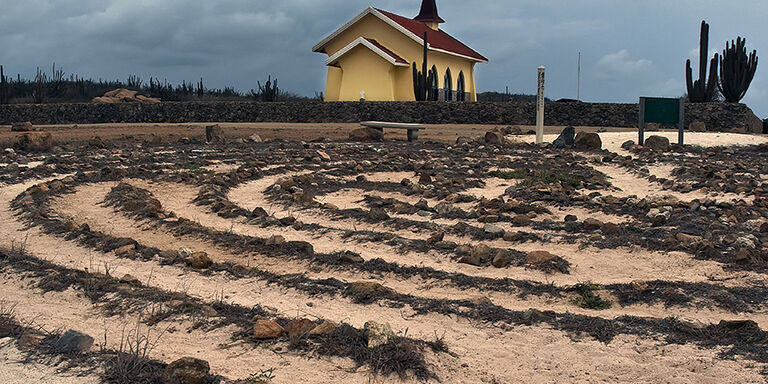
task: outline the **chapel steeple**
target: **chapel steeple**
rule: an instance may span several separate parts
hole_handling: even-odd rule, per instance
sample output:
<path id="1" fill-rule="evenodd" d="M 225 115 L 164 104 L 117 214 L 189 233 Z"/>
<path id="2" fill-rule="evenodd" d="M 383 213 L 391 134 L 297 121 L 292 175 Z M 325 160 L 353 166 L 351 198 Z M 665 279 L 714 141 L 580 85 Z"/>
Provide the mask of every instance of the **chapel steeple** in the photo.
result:
<path id="1" fill-rule="evenodd" d="M 437 6 L 436 5 L 436 0 L 423 0 L 421 6 L 419 15 L 414 18 L 414 20 L 423 22 L 433 29 L 438 31 L 439 24 L 445 22 L 438 14 Z"/>

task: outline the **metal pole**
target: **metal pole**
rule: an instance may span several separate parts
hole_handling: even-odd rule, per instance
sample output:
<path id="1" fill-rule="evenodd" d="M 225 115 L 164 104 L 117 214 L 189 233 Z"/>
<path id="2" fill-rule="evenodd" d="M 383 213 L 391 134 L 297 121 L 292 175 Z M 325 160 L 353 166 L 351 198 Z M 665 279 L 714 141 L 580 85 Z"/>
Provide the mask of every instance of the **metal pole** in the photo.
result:
<path id="1" fill-rule="evenodd" d="M 578 57 L 577 79 L 577 100 L 581 101 L 580 100 L 580 83 L 581 63 L 581 52 L 579 52 Z"/>
<path id="2" fill-rule="evenodd" d="M 545 96 L 545 67 L 541 65 L 538 69 L 538 90 L 537 107 L 536 130 L 536 144 L 543 144 L 544 122 Z"/>
<path id="3" fill-rule="evenodd" d="M 639 101 L 639 124 L 638 122 L 639 132 L 638 145 L 644 145 L 644 140 L 645 118 L 645 98 L 641 97 Z"/>
<path id="4" fill-rule="evenodd" d="M 685 107 L 685 100 L 684 98 L 680 98 L 679 105 L 679 129 L 678 142 L 680 146 L 684 146 L 684 135 Z"/>

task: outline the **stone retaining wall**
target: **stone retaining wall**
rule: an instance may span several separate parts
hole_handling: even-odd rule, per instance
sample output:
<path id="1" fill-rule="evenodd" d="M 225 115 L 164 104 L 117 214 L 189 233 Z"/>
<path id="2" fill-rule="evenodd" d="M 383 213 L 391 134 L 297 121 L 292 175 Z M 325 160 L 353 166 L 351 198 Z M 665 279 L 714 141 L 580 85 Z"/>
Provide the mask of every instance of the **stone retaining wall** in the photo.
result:
<path id="1" fill-rule="evenodd" d="M 0 105 L 0 125 L 9 125 L 21 121 L 30 121 L 36 124 L 150 123 L 221 122 L 287 122 L 304 123 L 357 122 L 365 120 L 374 120 L 439 124 L 468 124 L 535 125 L 535 103 L 494 102 L 463 103 L 415 102 L 336 102 L 332 103 L 310 102 L 263 103 L 249 102 L 166 102 L 156 104 L 125 103 L 121 104 L 88 104 Z M 574 125 L 579 126 L 636 127 L 638 118 L 638 104 L 584 103 L 573 102 L 569 103 L 550 102 L 546 106 L 546 124 L 554 126 Z M 711 103 L 707 104 L 687 104 L 686 109 L 686 126 L 693 121 L 705 121 L 708 130 L 723 131 L 742 130 L 752 132 L 762 132 L 762 123 L 746 105 L 740 104 Z"/>

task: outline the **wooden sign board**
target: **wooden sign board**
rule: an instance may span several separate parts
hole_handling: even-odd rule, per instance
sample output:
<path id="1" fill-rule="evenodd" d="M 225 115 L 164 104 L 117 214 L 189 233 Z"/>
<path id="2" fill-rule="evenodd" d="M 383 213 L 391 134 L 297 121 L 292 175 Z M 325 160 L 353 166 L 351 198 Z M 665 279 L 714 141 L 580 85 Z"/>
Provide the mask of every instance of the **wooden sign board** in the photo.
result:
<path id="1" fill-rule="evenodd" d="M 659 98 L 641 97 L 639 103 L 640 107 L 639 120 L 639 139 L 638 144 L 643 145 L 645 127 L 647 123 L 656 123 L 670 125 L 675 124 L 679 126 L 678 141 L 679 145 L 683 146 L 684 140 L 684 131 L 685 103 L 684 98 Z"/>

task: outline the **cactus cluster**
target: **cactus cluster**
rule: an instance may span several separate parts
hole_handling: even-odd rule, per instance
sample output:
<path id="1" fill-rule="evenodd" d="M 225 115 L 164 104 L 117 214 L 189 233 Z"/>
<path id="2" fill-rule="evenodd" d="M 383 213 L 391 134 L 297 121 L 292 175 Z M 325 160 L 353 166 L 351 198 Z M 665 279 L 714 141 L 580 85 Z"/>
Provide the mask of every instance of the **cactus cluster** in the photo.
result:
<path id="1" fill-rule="evenodd" d="M 258 100 L 266 102 L 277 102 L 279 95 L 279 89 L 277 83 L 277 77 L 273 82 L 270 75 L 264 86 L 259 82 L 257 82 L 259 90 L 258 92 L 251 91 L 251 95 Z"/>
<path id="2" fill-rule="evenodd" d="M 730 43 L 726 42 L 726 47 L 720 60 L 721 67 L 720 74 L 720 90 L 724 97 L 726 102 L 737 103 L 744 97 L 754 77 L 758 63 L 758 59 L 755 49 L 748 56 L 745 44 L 747 40 L 738 37 L 736 41 Z"/>
<path id="3" fill-rule="evenodd" d="M 435 66 L 428 70 L 428 62 L 427 53 L 428 51 L 427 34 L 425 31 L 424 36 L 423 57 L 422 70 L 418 71 L 416 62 L 412 63 L 414 93 L 416 101 L 433 101 L 437 99 L 437 89 L 436 85 L 438 77 L 437 76 L 437 70 Z"/>
<path id="4" fill-rule="evenodd" d="M 0 104 L 9 104 L 9 99 L 8 84 L 7 79 L 4 73 L 3 65 L 0 65 Z"/>
<path id="5" fill-rule="evenodd" d="M 709 79 L 706 78 L 707 70 L 708 53 L 709 31 L 709 25 L 703 20 L 701 26 L 700 46 L 699 51 L 700 58 L 699 69 L 699 80 L 693 81 L 693 73 L 690 58 L 686 63 L 686 79 L 689 102 L 696 103 L 710 102 L 715 101 L 718 81 L 718 73 L 717 69 L 718 63 L 718 53 L 711 60 L 711 65 L 709 73 Z"/>

